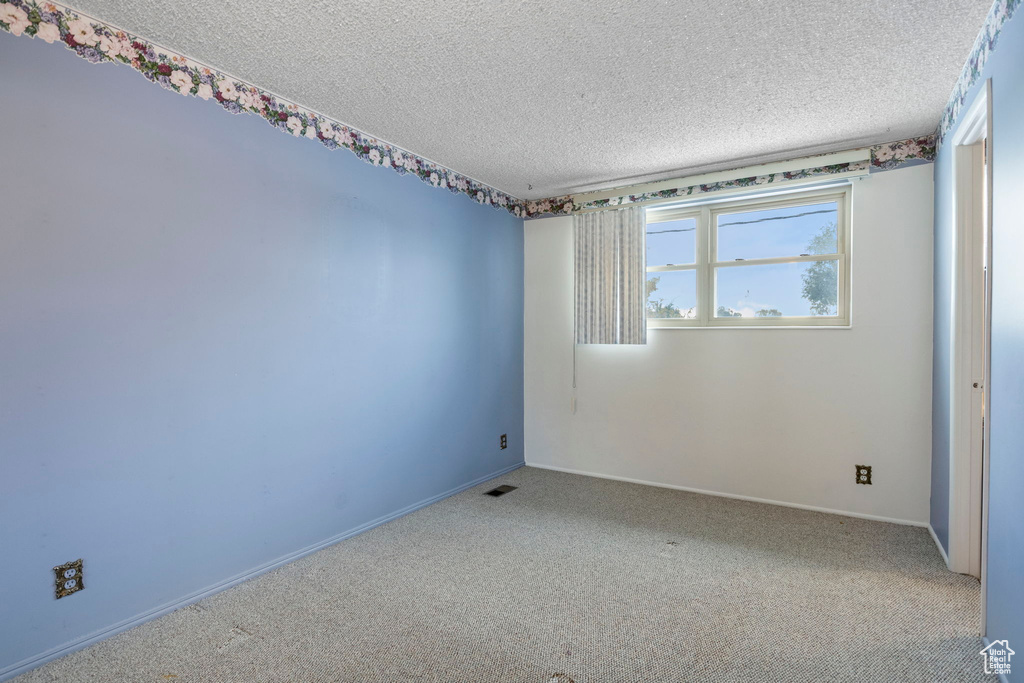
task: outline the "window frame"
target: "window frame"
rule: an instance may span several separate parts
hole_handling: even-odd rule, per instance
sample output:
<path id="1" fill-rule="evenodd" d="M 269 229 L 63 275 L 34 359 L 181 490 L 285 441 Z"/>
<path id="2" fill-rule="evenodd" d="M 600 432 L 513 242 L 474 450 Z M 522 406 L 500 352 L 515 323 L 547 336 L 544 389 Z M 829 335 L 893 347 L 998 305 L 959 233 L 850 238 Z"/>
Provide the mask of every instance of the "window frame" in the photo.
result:
<path id="1" fill-rule="evenodd" d="M 694 264 L 647 266 L 646 273 L 688 270 L 696 270 L 696 297 L 697 315 L 693 318 L 647 318 L 648 329 L 737 328 L 849 327 L 851 323 L 850 258 L 850 222 L 852 185 L 845 185 L 808 190 L 799 190 L 780 195 L 712 199 L 701 203 L 648 207 L 645 217 L 645 225 L 687 218 L 696 218 L 696 248 Z M 713 314 L 717 297 L 717 271 L 722 268 L 813 262 L 835 260 L 838 264 L 838 284 L 837 315 L 831 316 L 751 317 L 717 317 Z M 717 217 L 722 214 L 820 204 L 836 201 L 837 253 L 832 255 L 791 256 L 727 261 L 717 261 Z M 656 212 L 656 220 L 651 220 L 651 212 Z"/>

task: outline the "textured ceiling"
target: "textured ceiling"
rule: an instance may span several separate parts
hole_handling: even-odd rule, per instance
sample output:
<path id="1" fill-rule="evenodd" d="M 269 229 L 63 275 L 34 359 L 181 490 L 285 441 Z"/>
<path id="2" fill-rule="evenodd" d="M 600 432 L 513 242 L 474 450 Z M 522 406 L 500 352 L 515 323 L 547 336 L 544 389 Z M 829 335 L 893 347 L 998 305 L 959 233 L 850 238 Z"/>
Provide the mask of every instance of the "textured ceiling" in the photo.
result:
<path id="1" fill-rule="evenodd" d="M 523 199 L 549 196 L 846 148 L 933 132 L 992 0 L 859 0 L 717 0 L 713 2 L 590 0 L 503 2 L 468 0 L 177 0 L 71 0 L 74 7 Z"/>

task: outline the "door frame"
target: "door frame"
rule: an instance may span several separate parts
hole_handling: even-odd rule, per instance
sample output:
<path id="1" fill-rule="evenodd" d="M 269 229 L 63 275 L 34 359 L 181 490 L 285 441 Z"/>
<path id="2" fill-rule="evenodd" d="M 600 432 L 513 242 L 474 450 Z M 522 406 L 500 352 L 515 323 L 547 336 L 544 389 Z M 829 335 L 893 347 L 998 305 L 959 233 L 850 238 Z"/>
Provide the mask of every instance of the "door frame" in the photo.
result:
<path id="1" fill-rule="evenodd" d="M 953 148 L 953 238 L 950 345 L 950 409 L 949 568 L 954 571 L 978 576 L 982 582 L 984 610 L 987 533 L 988 468 L 987 459 L 989 429 L 982 427 L 982 401 L 988 401 L 991 286 L 992 208 L 992 111 L 991 82 L 989 78 L 965 114 L 950 142 Z M 983 266 L 983 249 L 988 251 L 986 271 Z M 985 417 L 991 413 L 990 406 L 984 405 Z"/>

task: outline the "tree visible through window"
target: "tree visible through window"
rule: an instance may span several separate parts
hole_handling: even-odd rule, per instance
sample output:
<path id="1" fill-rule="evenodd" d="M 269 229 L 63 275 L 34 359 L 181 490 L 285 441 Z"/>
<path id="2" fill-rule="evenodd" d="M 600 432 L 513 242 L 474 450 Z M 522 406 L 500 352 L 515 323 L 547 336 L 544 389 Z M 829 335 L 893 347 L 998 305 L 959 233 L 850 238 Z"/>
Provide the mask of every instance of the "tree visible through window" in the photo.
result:
<path id="1" fill-rule="evenodd" d="M 802 276 L 803 283 L 802 294 L 803 298 L 808 300 L 812 313 L 824 316 L 836 315 L 838 299 L 838 261 L 817 261 L 809 265 Z M 817 255 L 833 253 L 837 240 L 837 228 L 835 222 L 824 225 L 807 246 L 807 253 Z"/>
<path id="2" fill-rule="evenodd" d="M 785 199 L 716 203 L 710 205 L 648 210 L 648 240 L 647 319 L 662 325 L 750 324 L 846 324 L 845 288 L 847 190 L 798 194 Z"/>

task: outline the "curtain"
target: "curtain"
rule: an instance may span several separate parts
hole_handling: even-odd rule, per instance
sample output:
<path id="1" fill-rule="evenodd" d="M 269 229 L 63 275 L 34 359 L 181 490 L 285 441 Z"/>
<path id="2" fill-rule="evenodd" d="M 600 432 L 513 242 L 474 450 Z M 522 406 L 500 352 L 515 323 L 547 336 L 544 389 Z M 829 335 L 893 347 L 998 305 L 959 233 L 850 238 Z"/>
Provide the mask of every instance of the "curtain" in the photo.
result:
<path id="1" fill-rule="evenodd" d="M 575 340 L 577 344 L 646 344 L 646 309 L 645 212 L 643 207 L 636 206 L 619 209 L 574 215 L 575 265 Z"/>

